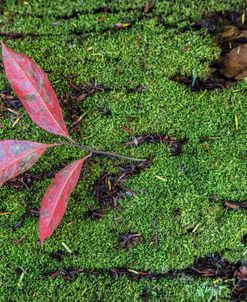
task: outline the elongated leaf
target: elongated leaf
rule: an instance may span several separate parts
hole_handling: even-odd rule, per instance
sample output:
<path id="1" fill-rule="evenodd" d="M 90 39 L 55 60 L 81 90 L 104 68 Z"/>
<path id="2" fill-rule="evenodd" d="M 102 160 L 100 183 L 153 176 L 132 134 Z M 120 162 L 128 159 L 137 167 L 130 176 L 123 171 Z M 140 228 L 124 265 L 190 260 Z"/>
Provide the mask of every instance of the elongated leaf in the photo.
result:
<path id="1" fill-rule="evenodd" d="M 8 180 L 13 178 L 27 170 L 33 165 L 46 150 L 49 146 L 50 147 L 55 145 L 44 144 L 30 141 L 10 140 L 4 140 L 0 142 L 0 186 L 4 184 Z"/>
<path id="2" fill-rule="evenodd" d="M 7 78 L 16 94 L 21 101 L 23 105 L 33 122 L 43 129 L 54 134 L 68 137 L 68 135 L 58 100 L 55 93 L 50 84 L 47 76 L 44 72 L 35 62 L 25 55 L 16 53 L 5 45 L 6 44 L 2 43 L 2 58 Z"/>
<path id="3" fill-rule="evenodd" d="M 85 157 L 68 165 L 57 173 L 45 194 L 42 201 L 40 211 L 39 230 L 38 230 L 41 243 L 43 245 L 44 240 L 50 236 L 58 226 L 61 221 L 66 209 L 70 195 L 72 192 L 78 181 Z"/>

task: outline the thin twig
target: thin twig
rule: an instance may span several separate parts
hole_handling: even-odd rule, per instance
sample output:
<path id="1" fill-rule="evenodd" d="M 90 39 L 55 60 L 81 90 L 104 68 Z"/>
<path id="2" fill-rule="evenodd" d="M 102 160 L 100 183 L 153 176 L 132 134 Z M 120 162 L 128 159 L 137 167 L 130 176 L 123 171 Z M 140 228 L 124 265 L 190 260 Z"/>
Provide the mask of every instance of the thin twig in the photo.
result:
<path id="1" fill-rule="evenodd" d="M 59 141 L 58 145 L 64 145 L 78 148 L 82 150 L 88 151 L 92 153 L 92 155 L 102 155 L 108 157 L 120 158 L 132 161 L 142 162 L 146 161 L 146 159 L 142 159 L 129 157 L 121 155 L 114 153 L 102 151 L 100 151 L 83 146 L 76 143 L 72 141 L 70 142 L 72 143 L 60 142 Z"/>

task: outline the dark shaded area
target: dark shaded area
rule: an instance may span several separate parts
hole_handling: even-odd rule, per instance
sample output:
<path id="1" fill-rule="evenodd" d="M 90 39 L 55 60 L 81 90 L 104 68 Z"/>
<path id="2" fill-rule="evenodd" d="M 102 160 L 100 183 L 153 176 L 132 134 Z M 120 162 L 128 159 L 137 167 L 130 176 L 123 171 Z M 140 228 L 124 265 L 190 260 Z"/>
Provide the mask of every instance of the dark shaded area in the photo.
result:
<path id="1" fill-rule="evenodd" d="M 87 30 L 80 31 L 75 29 L 70 31 L 69 34 L 73 35 L 79 39 L 85 39 L 93 34 L 97 33 L 101 34 L 106 33 L 116 34 L 121 30 L 129 29 L 138 22 L 142 20 L 149 19 L 155 19 L 159 25 L 161 25 L 166 29 L 178 29 L 180 33 L 191 29 L 190 25 L 182 27 L 175 23 L 166 22 L 165 18 L 170 16 L 170 14 L 165 15 L 165 13 L 156 11 L 155 8 L 156 0 L 146 1 L 143 6 L 137 7 L 128 7 L 124 9 L 120 9 L 116 7 L 112 8 L 107 6 L 101 6 L 88 10 L 80 10 L 76 9 L 69 14 L 65 13 L 64 15 L 56 16 L 52 16 L 57 20 L 68 20 L 76 18 L 80 18 L 82 15 L 93 14 L 106 14 L 98 17 L 97 19 L 98 23 L 102 23 L 106 18 L 107 14 L 118 14 L 122 13 L 126 16 L 131 13 L 136 15 L 130 19 L 126 17 L 121 18 L 117 23 L 110 26 L 104 26 L 104 23 L 99 29 L 99 25 Z M 17 32 L 0 32 L 0 36 L 4 37 L 7 39 L 21 39 L 27 37 L 31 37 L 35 38 L 45 36 L 62 36 L 58 34 L 39 34 L 32 32 L 27 33 Z M 45 18 L 48 16 L 39 14 L 27 13 L 16 13 L 11 13 L 11 17 L 16 18 L 19 16 L 26 17 Z M 186 18 L 182 18 L 180 21 L 181 23 L 185 21 L 194 22 L 190 17 Z"/>
<path id="2" fill-rule="evenodd" d="M 220 89 L 229 88 L 235 81 L 230 80 L 220 75 L 215 72 L 214 76 L 210 77 L 205 80 L 198 79 L 188 76 L 175 75 L 171 77 L 171 80 L 175 81 L 181 84 L 183 84 L 191 89 L 192 91 L 197 92 L 204 90 L 209 90 Z"/>
<path id="3" fill-rule="evenodd" d="M 172 156 L 177 156 L 182 154 L 182 149 L 183 145 L 188 143 L 188 139 L 187 138 L 179 139 L 163 134 L 145 134 L 147 135 L 142 135 L 134 138 L 133 140 L 126 142 L 122 144 L 126 146 L 139 145 L 145 143 L 165 143 L 169 145 L 170 147 L 170 151 Z"/>
<path id="4" fill-rule="evenodd" d="M 48 177 L 52 177 L 54 176 L 54 172 L 45 172 L 37 174 L 32 173 L 28 172 L 25 172 L 25 173 L 21 175 L 6 182 L 6 185 L 13 188 L 18 190 L 29 189 L 35 182 L 40 181 L 47 178 Z"/>
<path id="5" fill-rule="evenodd" d="M 61 36 L 61 34 L 49 33 L 43 33 L 25 32 L 26 33 L 20 32 L 6 32 L 0 31 L 0 37 L 2 37 L 6 39 L 4 40 L 13 39 L 23 39 L 27 37 L 37 38 L 44 37 L 51 37 L 49 36 L 55 37 L 53 36 L 57 37 Z"/>
<path id="6" fill-rule="evenodd" d="M 92 189 L 95 195 L 97 203 L 100 206 L 96 209 L 89 208 L 85 215 L 85 216 L 90 218 L 97 219 L 103 217 L 105 212 L 109 207 L 111 208 L 120 210 L 120 207 L 118 203 L 119 198 L 122 198 L 128 196 L 132 196 L 136 194 L 124 186 L 124 182 L 131 176 L 139 174 L 146 168 L 150 167 L 152 161 L 152 157 L 149 157 L 146 161 L 140 162 L 136 162 L 122 166 L 120 165 L 118 166 L 119 172 L 118 174 L 108 175 L 108 173 L 105 173 L 97 180 Z"/>
<path id="7" fill-rule="evenodd" d="M 76 251 L 71 252 L 63 250 L 57 250 L 53 252 L 50 255 L 50 256 L 52 259 L 58 261 L 56 262 L 61 262 L 65 257 L 68 258 L 74 256 L 78 256 L 79 253 Z"/>
<path id="8" fill-rule="evenodd" d="M 234 26 L 241 30 L 247 29 L 247 17 L 244 13 L 244 11 L 226 11 L 222 12 L 212 12 L 207 14 L 200 20 L 194 23 L 192 27 L 193 28 L 197 30 L 203 28 L 215 35 L 223 32 L 226 26 Z"/>
<path id="9" fill-rule="evenodd" d="M 1 108 L 2 111 L 3 109 L 7 110 L 7 106 L 11 107 L 12 109 L 17 110 L 21 107 L 22 107 L 22 104 L 20 100 L 15 96 L 14 96 L 11 94 L 12 90 L 9 86 L 8 88 L 6 88 L 1 91 L 0 92 L 0 100 L 6 105 L 5 108 Z"/>
<path id="10" fill-rule="evenodd" d="M 211 64 L 211 70 L 210 74 L 206 80 L 199 79 L 189 76 L 175 75 L 171 77 L 172 80 L 183 84 L 195 91 L 219 89 L 229 88 L 237 81 L 241 80 L 247 76 L 247 18 L 244 12 L 227 11 L 225 12 L 208 13 L 203 19 L 196 22 L 192 25 L 192 29 L 197 30 L 205 29 L 207 31 L 213 36 L 214 41 L 222 50 L 219 59 Z"/>
<path id="11" fill-rule="evenodd" d="M 119 267 L 107 269 L 75 269 L 70 267 L 70 268 L 65 269 L 61 269 L 51 273 L 50 272 L 46 273 L 45 272 L 45 276 L 48 276 L 54 279 L 59 275 L 65 280 L 70 280 L 77 276 L 81 273 L 91 275 L 99 276 L 103 274 L 109 274 L 112 278 L 116 280 L 123 275 L 127 275 L 130 279 L 135 280 L 137 280 L 141 278 L 148 278 L 159 279 L 163 277 L 176 277 L 178 273 L 172 272 L 170 272 L 162 274 L 152 273 L 144 271 L 133 270 L 128 268 L 123 267 Z"/>
<path id="12" fill-rule="evenodd" d="M 86 30 L 83 31 L 79 30 L 72 30 L 68 33 L 82 38 L 86 38 L 88 35 L 89 37 L 93 34 L 97 33 L 102 34 L 106 33 L 115 34 L 119 32 L 121 30 L 126 30 L 131 28 L 134 24 L 140 20 L 140 18 L 135 19 L 123 18 L 116 23 L 111 25 L 112 26 L 104 26 L 102 23 L 102 26 L 100 28 L 96 27 Z"/>
<path id="13" fill-rule="evenodd" d="M 61 262 L 65 255 L 66 257 L 67 253 L 67 252 L 63 250 L 58 250 L 56 251 L 51 254 L 51 256 L 53 259 L 59 261 L 57 262 Z"/>
<path id="14" fill-rule="evenodd" d="M 163 11 L 157 11 L 155 8 L 156 0 L 146 0 L 142 6 L 131 6 L 126 8 L 110 7 L 106 5 L 97 7 L 90 9 L 76 9 L 69 14 L 66 11 L 64 15 L 56 16 L 52 16 L 57 20 L 68 20 L 72 19 L 79 18 L 84 15 L 93 14 L 101 14 L 97 19 L 98 23 L 103 23 L 107 16 L 107 14 L 118 14 L 122 13 L 123 17 L 117 23 L 110 26 L 104 26 L 104 23 L 99 29 L 99 25 L 87 30 L 82 31 L 74 29 L 68 33 L 73 35 L 79 39 L 85 39 L 96 33 L 102 34 L 108 32 L 112 34 L 116 34 L 121 30 L 129 29 L 138 22 L 142 20 L 149 19 L 153 19 L 157 20 L 157 23 L 162 26 L 166 29 L 177 29 L 181 33 L 186 31 L 191 30 L 192 27 L 187 25 L 182 27 L 177 23 L 173 23 L 165 21 L 170 17 L 170 14 Z M 4 37 L 7 39 L 22 39 L 26 37 L 32 37 L 34 38 L 46 36 L 61 36 L 61 34 L 50 33 L 46 34 L 38 34 L 34 32 L 25 33 L 19 32 L 0 32 L 0 36 Z M 33 17 L 42 19 L 47 17 L 47 15 L 38 14 L 30 12 L 26 13 L 20 13 L 16 12 L 11 14 L 11 18 L 18 18 L 19 16 L 26 17 Z M 180 18 L 180 23 L 187 22 L 193 23 L 192 17 Z M 136 14 L 131 19 L 127 18 L 129 13 Z M 1 12 L 1 6 L 0 9 Z"/>
<path id="15" fill-rule="evenodd" d="M 21 119 L 22 115 L 18 112 L 19 110 L 22 106 L 22 104 L 18 98 L 12 94 L 12 90 L 9 86 L 1 91 L 0 92 L 0 117 L 4 119 L 9 119 L 12 126 L 14 127 L 17 122 Z M 1 129 L 6 129 L 6 127 L 2 124 L 0 124 Z"/>
<path id="16" fill-rule="evenodd" d="M 5 3 L 7 1 L 3 0 L 0 0 L 0 14 L 3 14 L 4 13 L 4 9 Z"/>
<path id="17" fill-rule="evenodd" d="M 91 10 L 76 10 L 72 11 L 69 15 L 67 14 L 60 16 L 57 17 L 57 19 L 69 20 L 70 19 L 78 18 L 82 15 L 93 14 L 110 14 L 129 13 L 133 13 L 138 12 L 145 11 L 145 8 L 135 7 L 130 7 L 123 9 L 119 9 L 115 7 L 110 7 L 106 5 L 104 6 L 102 6 L 96 7 Z M 41 15 L 35 15 L 35 17 L 43 18 L 45 16 Z M 150 7 L 149 11 L 151 11 L 152 7 Z"/>
<path id="18" fill-rule="evenodd" d="M 243 244 L 247 244 L 247 234 L 245 234 L 242 239 L 241 242 Z"/>
<path id="19" fill-rule="evenodd" d="M 0 37 L 5 37 L 11 39 L 18 39 L 28 37 L 35 37 L 42 36 L 40 33 L 39 35 L 31 32 L 29 33 L 13 32 L 1 32 L 0 30 Z"/>
<path id="20" fill-rule="evenodd" d="M 125 267 L 119 267 L 107 269 L 73 269 L 75 268 L 60 269 L 51 273 L 45 273 L 45 276 L 49 276 L 53 279 L 60 275 L 64 280 L 70 280 L 82 273 L 85 274 L 99 276 L 103 274 L 108 274 L 115 280 L 124 275 L 134 281 L 144 278 L 148 279 L 177 278 L 184 276 L 215 278 L 220 278 L 231 290 L 231 296 L 229 301 L 233 302 L 242 301 L 246 301 L 247 297 L 247 263 L 243 262 L 231 263 L 223 259 L 217 254 L 213 255 L 209 254 L 202 258 L 197 258 L 193 264 L 184 269 L 178 270 L 171 270 L 164 273 L 154 273 L 146 271 L 135 270 Z"/>

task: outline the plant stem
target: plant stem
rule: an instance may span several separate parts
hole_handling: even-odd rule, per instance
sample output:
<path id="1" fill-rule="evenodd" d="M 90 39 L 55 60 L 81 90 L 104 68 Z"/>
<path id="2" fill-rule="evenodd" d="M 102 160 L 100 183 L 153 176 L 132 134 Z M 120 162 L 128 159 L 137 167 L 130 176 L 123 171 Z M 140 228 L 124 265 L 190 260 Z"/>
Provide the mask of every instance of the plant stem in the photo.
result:
<path id="1" fill-rule="evenodd" d="M 78 148 L 82 150 L 88 151 L 92 153 L 93 156 L 93 154 L 98 155 L 102 155 L 107 157 L 111 157 L 124 159 L 132 161 L 141 162 L 146 161 L 146 159 L 142 159 L 129 157 L 121 155 L 114 153 L 102 151 L 100 151 L 83 146 L 71 141 L 71 143 L 61 142 L 57 143 L 60 145 L 64 145 Z"/>

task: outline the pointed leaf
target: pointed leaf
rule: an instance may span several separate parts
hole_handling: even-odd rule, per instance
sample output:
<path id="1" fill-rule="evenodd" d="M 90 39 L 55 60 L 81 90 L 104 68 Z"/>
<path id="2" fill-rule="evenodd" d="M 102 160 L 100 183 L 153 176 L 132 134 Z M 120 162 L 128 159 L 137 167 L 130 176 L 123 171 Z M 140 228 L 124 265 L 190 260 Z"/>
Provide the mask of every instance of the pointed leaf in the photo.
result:
<path id="1" fill-rule="evenodd" d="M 27 170 L 33 165 L 46 150 L 49 146 L 50 147 L 55 145 L 44 144 L 30 141 L 10 140 L 4 140 L 0 142 L 0 186 L 4 184 L 8 180 L 13 178 Z"/>
<path id="2" fill-rule="evenodd" d="M 78 181 L 83 164 L 85 158 L 84 158 L 68 165 L 57 173 L 45 194 L 42 201 L 40 211 L 39 230 L 39 236 L 42 246 L 45 239 L 49 237 L 59 225 L 65 212 L 68 202 L 70 195 L 72 192 Z"/>
<path id="3" fill-rule="evenodd" d="M 33 122 L 43 129 L 54 134 L 68 137 L 68 135 L 58 100 L 55 93 L 50 84 L 47 76 L 44 72 L 35 62 L 25 55 L 16 53 L 5 45 L 6 44 L 2 43 L 2 58 L 7 78 L 10 83 L 12 88 L 22 103 Z"/>

